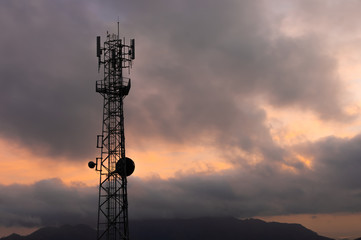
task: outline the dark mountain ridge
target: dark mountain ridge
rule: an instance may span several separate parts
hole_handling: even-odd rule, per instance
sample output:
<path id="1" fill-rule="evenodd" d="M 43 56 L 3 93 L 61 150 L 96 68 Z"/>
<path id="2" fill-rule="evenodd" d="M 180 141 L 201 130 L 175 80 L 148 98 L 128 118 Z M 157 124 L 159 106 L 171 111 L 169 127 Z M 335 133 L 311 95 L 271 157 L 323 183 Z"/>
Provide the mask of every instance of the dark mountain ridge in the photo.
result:
<path id="1" fill-rule="evenodd" d="M 38 230 L 26 236 L 21 236 L 17 234 L 13 234 L 9 236 L 0 239 L 1 240 L 81 240 L 95 240 L 96 236 L 96 230 L 86 225 L 77 225 L 75 226 L 65 225 L 60 227 L 45 227 Z"/>
<path id="2" fill-rule="evenodd" d="M 204 239 L 211 240 L 235 240 L 239 239 L 254 240 L 324 240 L 332 240 L 329 238 L 320 236 L 316 233 L 306 228 L 299 224 L 289 224 L 273 222 L 269 223 L 256 219 L 239 220 L 234 218 L 200 218 L 196 219 L 188 219 L 140 221 L 134 222 L 131 226 L 131 237 L 133 240 L 154 239 L 181 240 L 200 240 Z"/>
<path id="3" fill-rule="evenodd" d="M 201 240 L 205 239 L 210 240 L 301 240 L 332 240 L 331 238 L 323 237 L 299 224 L 291 224 L 272 222 L 266 222 L 256 219 L 239 220 L 234 218 L 199 218 L 195 219 L 188 219 L 138 220 L 130 222 L 130 240 Z M 72 226 L 66 225 L 61 227 L 45 227 L 38 230 L 27 236 L 22 236 L 15 234 L 2 238 L 0 240 L 92 240 L 96 239 L 96 230 L 86 225 L 82 225 Z"/>

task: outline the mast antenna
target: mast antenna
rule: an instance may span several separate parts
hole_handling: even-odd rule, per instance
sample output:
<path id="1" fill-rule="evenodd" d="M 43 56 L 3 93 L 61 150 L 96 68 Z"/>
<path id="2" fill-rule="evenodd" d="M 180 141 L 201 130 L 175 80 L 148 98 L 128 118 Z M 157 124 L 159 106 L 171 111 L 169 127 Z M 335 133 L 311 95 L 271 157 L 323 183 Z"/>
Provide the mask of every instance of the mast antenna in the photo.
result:
<path id="1" fill-rule="evenodd" d="M 130 69 L 134 56 L 134 39 L 130 39 L 130 44 L 126 44 L 124 40 L 119 39 L 119 19 L 118 22 L 118 34 L 108 34 L 102 48 L 101 44 L 100 35 L 96 38 L 98 65 L 98 71 L 102 65 L 105 73 L 102 80 L 96 81 L 96 92 L 100 93 L 104 99 L 103 104 L 103 111 L 102 134 L 97 136 L 97 146 L 100 150 L 100 157 L 97 157 L 95 162 L 91 160 L 88 164 L 89 168 L 94 168 L 100 175 L 99 185 L 98 218 L 97 225 L 97 240 L 129 240 L 128 210 L 127 187 L 127 177 L 131 175 L 134 171 L 135 167 L 133 160 L 127 157 L 125 151 L 124 117 L 123 108 L 123 101 L 130 91 L 131 83 L 131 79 L 123 76 L 123 69 Z"/>
<path id="2" fill-rule="evenodd" d="M 119 17 L 118 15 L 117 28 L 117 39 L 119 39 Z"/>

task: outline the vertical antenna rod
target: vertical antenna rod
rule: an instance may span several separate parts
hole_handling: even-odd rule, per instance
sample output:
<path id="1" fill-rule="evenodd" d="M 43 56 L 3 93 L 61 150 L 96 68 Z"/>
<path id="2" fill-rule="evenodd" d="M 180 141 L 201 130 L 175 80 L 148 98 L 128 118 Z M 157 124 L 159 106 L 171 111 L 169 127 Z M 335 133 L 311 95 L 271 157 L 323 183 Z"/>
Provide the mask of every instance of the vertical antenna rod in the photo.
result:
<path id="1" fill-rule="evenodd" d="M 87 165 L 100 173 L 97 233 L 97 240 L 129 240 L 128 211 L 127 188 L 127 177 L 133 173 L 135 168 L 134 162 L 130 158 L 126 157 L 125 150 L 123 100 L 128 95 L 131 85 L 131 79 L 123 76 L 123 69 L 130 69 L 134 55 L 134 39 L 131 39 L 129 45 L 119 39 L 119 20 L 118 22 L 118 35 L 107 33 L 107 37 L 102 48 L 100 37 L 97 37 L 97 44 L 98 70 L 102 65 L 104 69 L 104 76 L 102 80 L 96 81 L 96 92 L 100 93 L 103 97 L 103 113 L 102 134 L 97 136 L 97 148 L 100 148 L 101 156 L 97 158 L 95 162 L 90 161 Z"/>
<path id="2" fill-rule="evenodd" d="M 119 39 L 119 17 L 118 15 L 117 28 L 117 39 Z"/>

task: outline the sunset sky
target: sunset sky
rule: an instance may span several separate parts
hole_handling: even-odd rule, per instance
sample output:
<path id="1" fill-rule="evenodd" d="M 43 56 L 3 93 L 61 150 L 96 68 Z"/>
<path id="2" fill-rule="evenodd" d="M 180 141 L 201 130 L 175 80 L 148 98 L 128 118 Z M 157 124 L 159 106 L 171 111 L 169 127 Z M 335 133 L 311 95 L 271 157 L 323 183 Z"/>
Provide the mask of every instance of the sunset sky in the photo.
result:
<path id="1" fill-rule="evenodd" d="M 135 173 L 128 179 L 129 215 L 131 219 L 156 218 L 186 218 L 208 216 L 232 216 L 240 218 L 259 218 L 269 221 L 300 223 L 322 235 L 335 238 L 361 238 L 361 1 L 356 0 L 71 0 L 0 0 L 0 238 L 12 232 L 27 233 L 42 226 L 85 223 L 94 226 L 96 222 L 98 174 L 87 167 L 87 162 L 101 155 L 96 146 L 96 135 L 101 134 L 102 114 L 102 96 L 95 92 L 95 81 L 103 77 L 98 73 L 95 46 L 96 35 L 101 35 L 104 41 L 107 31 L 116 33 L 117 19 L 120 23 L 120 36 L 136 39 L 136 57 L 131 73 L 132 87 L 125 101 L 126 152 L 136 163 Z"/>

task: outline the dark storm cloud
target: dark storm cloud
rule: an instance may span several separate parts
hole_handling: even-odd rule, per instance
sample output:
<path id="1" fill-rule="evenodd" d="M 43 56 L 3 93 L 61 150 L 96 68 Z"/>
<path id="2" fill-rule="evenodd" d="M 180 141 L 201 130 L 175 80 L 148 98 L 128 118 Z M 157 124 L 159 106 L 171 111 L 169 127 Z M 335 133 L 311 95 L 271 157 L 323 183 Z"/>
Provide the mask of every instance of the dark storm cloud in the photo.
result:
<path id="1" fill-rule="evenodd" d="M 0 3 L 1 56 L 0 61 L 0 77 L 1 81 L 0 96 L 0 137 L 19 141 L 27 147 L 41 155 L 50 155 L 54 156 L 65 155 L 70 156 L 76 154 L 76 158 L 87 156 L 93 151 L 95 132 L 90 130 L 95 129 L 100 111 L 96 112 L 93 105 L 98 102 L 94 92 L 94 82 L 97 76 L 95 65 L 93 40 L 97 30 L 101 24 L 95 22 L 88 7 L 81 1 L 12 1 L 5 0 Z"/>

